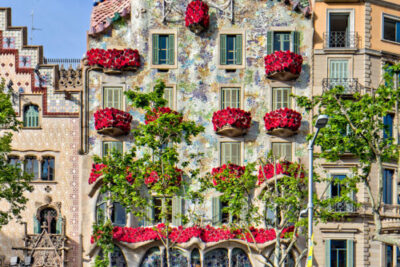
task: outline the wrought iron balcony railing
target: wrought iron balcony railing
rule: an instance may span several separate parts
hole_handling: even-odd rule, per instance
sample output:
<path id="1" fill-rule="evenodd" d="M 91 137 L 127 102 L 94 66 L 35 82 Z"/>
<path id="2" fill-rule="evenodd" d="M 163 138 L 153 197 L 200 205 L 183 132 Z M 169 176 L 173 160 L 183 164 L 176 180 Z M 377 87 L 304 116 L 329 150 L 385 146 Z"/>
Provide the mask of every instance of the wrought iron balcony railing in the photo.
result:
<path id="1" fill-rule="evenodd" d="M 358 79 L 354 78 L 324 78 L 322 83 L 323 89 L 324 92 L 332 89 L 336 87 L 337 86 L 343 86 L 344 88 L 344 94 L 353 94 L 357 92 L 360 92 L 361 88 L 360 83 L 359 85 Z"/>
<path id="2" fill-rule="evenodd" d="M 324 35 L 324 49 L 328 48 L 345 49 L 357 49 L 358 47 L 358 36 L 356 32 L 355 32 L 330 31 L 332 32 L 325 32 Z"/>

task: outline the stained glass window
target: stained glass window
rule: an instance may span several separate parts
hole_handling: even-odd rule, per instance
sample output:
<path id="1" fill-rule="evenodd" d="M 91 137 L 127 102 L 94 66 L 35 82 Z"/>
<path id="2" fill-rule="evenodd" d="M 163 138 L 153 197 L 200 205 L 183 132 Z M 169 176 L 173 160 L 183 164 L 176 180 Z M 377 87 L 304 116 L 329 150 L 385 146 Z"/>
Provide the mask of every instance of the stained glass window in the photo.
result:
<path id="1" fill-rule="evenodd" d="M 147 251 L 140 265 L 140 267 L 160 267 L 161 265 L 161 253 L 158 247 L 153 247 Z"/>
<path id="2" fill-rule="evenodd" d="M 213 250 L 209 252 L 206 253 L 204 259 L 204 267 L 229 267 L 228 251 L 225 249 L 220 248 L 220 249 Z"/>
<path id="3" fill-rule="evenodd" d="M 171 266 L 178 267 L 187 267 L 188 265 L 188 261 L 186 257 L 178 250 L 175 249 L 170 251 L 171 262 Z M 164 265 L 166 267 L 167 267 L 166 261 L 165 260 Z"/>
<path id="4" fill-rule="evenodd" d="M 122 251 L 118 246 L 114 246 L 114 251 L 113 251 L 110 256 L 111 260 L 109 267 L 127 267 L 127 264 Z M 99 254 L 100 258 L 103 258 L 103 251 L 101 250 Z"/>
<path id="5" fill-rule="evenodd" d="M 201 261 L 199 249 L 195 248 L 191 253 L 191 263 L 190 267 L 201 267 Z"/>
<path id="6" fill-rule="evenodd" d="M 234 250 L 233 248 L 231 259 L 231 267 L 251 267 L 251 264 L 247 255 L 242 249 L 236 248 Z"/>

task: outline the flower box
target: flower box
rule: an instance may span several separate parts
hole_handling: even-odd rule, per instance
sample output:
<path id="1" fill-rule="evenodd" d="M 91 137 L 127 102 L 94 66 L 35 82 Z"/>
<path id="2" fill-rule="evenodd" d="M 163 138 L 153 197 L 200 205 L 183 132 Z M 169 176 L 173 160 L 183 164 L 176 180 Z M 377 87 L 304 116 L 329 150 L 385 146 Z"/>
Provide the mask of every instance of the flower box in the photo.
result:
<path id="1" fill-rule="evenodd" d="M 95 128 L 99 134 L 107 135 L 112 136 L 118 136 L 130 133 L 130 125 L 132 120 L 132 116 L 128 113 L 117 109 L 111 108 L 106 108 L 96 111 L 94 115 L 95 121 Z"/>
<path id="2" fill-rule="evenodd" d="M 180 186 L 182 179 L 183 172 L 182 170 L 178 168 L 174 168 L 174 169 L 173 173 L 169 173 L 172 175 L 166 174 L 164 174 L 164 181 L 167 181 L 169 185 L 174 186 Z M 162 178 L 158 173 L 158 172 L 154 170 L 150 171 L 150 169 L 147 174 L 147 176 L 144 181 L 145 185 L 150 188 L 160 181 Z"/>
<path id="3" fill-rule="evenodd" d="M 201 32 L 209 27 L 209 20 L 208 9 L 209 9 L 208 5 L 204 2 L 200 0 L 195 0 L 191 2 L 190 2 L 186 9 L 185 22 L 186 27 L 190 27 L 188 28 L 193 32 L 197 34 Z"/>
<path id="4" fill-rule="evenodd" d="M 275 164 L 275 171 L 274 168 L 274 164 L 270 163 L 267 164 L 259 167 L 258 180 L 258 185 L 260 185 L 266 181 L 270 180 L 274 175 L 274 171 L 278 179 L 288 175 L 291 175 L 290 170 L 291 167 L 293 163 L 291 162 L 285 161 L 287 162 L 280 162 Z M 296 175 L 297 175 L 299 170 L 300 170 L 299 178 L 304 178 L 305 176 L 304 170 L 299 168 L 301 167 L 299 166 L 296 171 Z"/>
<path id="5" fill-rule="evenodd" d="M 225 109 L 214 112 L 212 119 L 213 127 L 217 134 L 230 137 L 234 137 L 241 136 L 245 135 L 248 131 L 251 125 L 251 112 L 246 112 L 238 108 L 232 108 L 228 107 Z"/>
<path id="6" fill-rule="evenodd" d="M 223 164 L 222 166 L 215 168 L 213 168 L 211 174 L 213 177 L 213 184 L 216 186 L 219 182 L 220 181 L 224 181 L 228 182 L 229 180 L 230 179 L 239 178 L 244 174 L 245 170 L 245 166 L 239 166 L 235 164 Z M 229 176 L 227 177 L 221 175 L 227 168 L 229 171 Z"/>
<path id="7" fill-rule="evenodd" d="M 297 133 L 300 126 L 301 126 L 301 122 L 302 118 L 301 114 L 293 110 L 286 108 L 282 108 L 265 114 L 264 118 L 265 126 L 268 134 L 274 135 L 282 137 L 288 137 L 293 135 Z"/>
<path id="8" fill-rule="evenodd" d="M 166 114 L 173 114 L 178 116 L 178 121 L 176 122 L 172 122 L 171 120 L 171 124 L 178 123 L 182 122 L 183 118 L 179 112 L 172 110 L 168 107 L 161 107 L 159 108 L 155 108 L 151 111 L 146 113 L 145 116 L 145 123 L 146 125 L 150 123 L 151 122 L 156 121 L 161 115 Z"/>
<path id="9" fill-rule="evenodd" d="M 268 55 L 264 57 L 265 65 L 265 69 L 267 78 L 272 79 L 283 81 L 288 81 L 297 79 L 299 76 L 301 71 L 303 60 L 302 56 L 289 51 L 276 51 L 272 54 Z"/>
<path id="10" fill-rule="evenodd" d="M 133 71 L 137 70 L 140 66 L 140 56 L 138 50 L 128 49 L 121 50 L 113 49 L 107 49 L 108 50 L 94 48 L 88 51 L 87 52 L 85 63 L 95 69 L 103 69 L 104 73 L 111 74 L 119 74 L 123 71 Z"/>

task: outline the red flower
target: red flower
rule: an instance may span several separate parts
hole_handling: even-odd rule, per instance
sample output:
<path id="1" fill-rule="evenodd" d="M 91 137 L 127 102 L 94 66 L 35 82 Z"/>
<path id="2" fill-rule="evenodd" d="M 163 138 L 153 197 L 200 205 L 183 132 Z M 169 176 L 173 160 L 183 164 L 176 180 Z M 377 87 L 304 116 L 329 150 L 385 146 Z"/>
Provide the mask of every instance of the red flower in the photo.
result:
<path id="1" fill-rule="evenodd" d="M 216 185 L 220 182 L 218 181 L 229 181 L 229 178 L 239 178 L 244 174 L 245 170 L 245 166 L 239 166 L 235 164 L 227 164 L 229 165 L 223 164 L 222 166 L 215 168 L 213 168 L 211 173 L 213 176 L 213 184 Z M 233 176 L 231 177 L 225 177 L 221 175 L 226 169 L 229 169 L 229 174 Z"/>
<path id="2" fill-rule="evenodd" d="M 302 56 L 289 51 L 276 51 L 272 54 L 268 55 L 264 57 L 265 65 L 265 71 L 267 76 L 275 72 L 290 72 L 294 74 L 300 74 L 302 66 L 303 60 Z"/>
<path id="3" fill-rule="evenodd" d="M 110 68 L 119 70 L 124 69 L 131 66 L 138 67 L 140 66 L 140 56 L 138 50 L 126 49 L 122 50 L 112 49 L 107 50 L 94 48 L 89 50 L 86 55 L 89 66 L 99 65 L 106 68 Z"/>
<path id="4" fill-rule="evenodd" d="M 174 173 L 170 175 L 168 174 L 164 174 L 164 181 L 168 181 L 170 185 L 175 185 L 179 186 L 181 184 L 183 172 L 182 170 L 178 168 L 174 168 Z M 152 170 L 151 172 L 149 169 L 149 171 L 146 178 L 145 177 L 144 183 L 149 187 L 153 186 L 155 184 L 161 180 L 161 178 L 157 172 L 157 171 Z"/>
<path id="5" fill-rule="evenodd" d="M 94 163 L 92 166 L 92 168 L 89 179 L 88 183 L 91 184 L 95 182 L 102 174 L 102 170 L 107 166 L 101 163 L 100 164 Z"/>
<path id="6" fill-rule="evenodd" d="M 295 131 L 301 126 L 301 122 L 302 118 L 301 114 L 293 110 L 286 108 L 282 108 L 265 114 L 264 118 L 265 126 L 265 127 L 267 131 L 271 131 L 277 128 L 286 128 Z"/>
<path id="7" fill-rule="evenodd" d="M 264 167 L 260 166 L 259 168 L 258 179 L 258 185 L 262 184 L 266 179 L 268 180 L 274 176 L 274 165 L 271 163 L 267 163 Z M 289 169 L 292 167 L 290 166 L 294 163 L 288 162 L 280 162 L 275 165 L 275 174 L 277 175 L 282 174 L 287 175 L 291 175 Z M 300 171 L 299 178 L 304 178 L 305 176 L 304 170 L 300 169 L 300 165 L 296 171 L 295 175 L 298 175 L 297 171 Z"/>
<path id="8" fill-rule="evenodd" d="M 209 9 L 208 5 L 204 2 L 200 0 L 195 0 L 191 2 L 190 2 L 186 9 L 185 22 L 186 27 L 188 27 L 193 24 L 198 24 L 204 27 L 204 28 L 208 28 L 209 24 L 209 20 L 208 9 Z"/>
<path id="9" fill-rule="evenodd" d="M 182 122 L 183 118 L 180 113 L 177 112 L 172 110 L 168 107 L 161 107 L 159 108 L 155 108 L 150 112 L 146 113 L 145 118 L 145 122 L 146 126 L 147 124 L 156 120 L 163 114 L 174 114 L 179 116 L 178 120 L 177 124 L 178 123 Z M 175 123 L 171 121 L 171 124 Z"/>
<path id="10" fill-rule="evenodd" d="M 250 128 L 251 122 L 251 114 L 250 112 L 246 112 L 238 108 L 233 108 L 227 107 L 226 109 L 220 110 L 216 112 L 214 112 L 212 119 L 213 127 L 214 125 L 214 130 L 216 131 L 220 129 L 224 126 L 226 125 L 230 125 L 237 128 L 246 129 Z"/>
<path id="11" fill-rule="evenodd" d="M 129 133 L 130 129 L 130 125 L 132 120 L 132 116 L 128 113 L 117 109 L 111 108 L 107 108 L 96 111 L 94 115 L 95 121 L 95 128 L 96 130 L 100 130 L 104 128 L 110 128 L 112 127 L 121 129 L 124 133 Z"/>

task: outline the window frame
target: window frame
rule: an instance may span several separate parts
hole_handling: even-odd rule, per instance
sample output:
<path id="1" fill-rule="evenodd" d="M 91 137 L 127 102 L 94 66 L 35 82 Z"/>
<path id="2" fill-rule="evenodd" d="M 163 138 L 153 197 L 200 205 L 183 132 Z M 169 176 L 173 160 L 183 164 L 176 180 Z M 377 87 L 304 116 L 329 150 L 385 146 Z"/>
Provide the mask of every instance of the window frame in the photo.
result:
<path id="1" fill-rule="evenodd" d="M 240 148 L 239 155 L 239 163 L 238 165 L 242 166 L 243 164 L 244 158 L 243 160 L 244 146 L 244 142 L 235 140 L 221 140 L 218 144 L 219 147 L 218 148 L 219 152 L 218 157 L 219 155 L 219 160 L 220 166 L 224 164 L 222 161 L 223 160 L 222 153 L 222 148 L 223 144 L 230 143 L 235 143 L 239 144 L 239 150 Z"/>
<path id="2" fill-rule="evenodd" d="M 32 103 L 28 103 L 24 105 L 23 104 L 21 115 L 22 115 L 22 119 L 23 125 L 22 129 L 40 129 L 41 127 L 41 115 L 40 117 L 41 110 L 40 106 L 37 104 Z M 25 113 L 26 115 L 25 109 L 31 107 L 29 106 L 33 106 L 37 108 L 37 126 L 25 126 L 25 121 L 26 123 L 25 117 Z"/>
<path id="3" fill-rule="evenodd" d="M 120 98 L 121 96 L 120 104 L 120 108 L 115 108 L 121 110 L 125 111 L 125 101 L 124 92 L 126 91 L 125 89 L 125 85 L 119 84 L 104 84 L 102 87 L 102 107 L 103 109 L 108 108 L 112 108 L 110 107 L 106 107 L 105 102 L 106 101 L 105 96 L 105 89 L 108 88 L 119 88 L 120 90 Z"/>
<path id="4" fill-rule="evenodd" d="M 274 146 L 272 145 L 277 144 L 290 144 L 291 146 L 291 150 L 290 148 L 291 153 L 290 157 L 292 158 L 288 159 L 285 159 L 291 162 L 295 161 L 294 160 L 294 152 L 293 154 L 294 147 L 293 142 L 286 142 L 279 140 L 274 140 L 272 141 L 271 142 L 270 149 L 272 152 L 273 154 L 273 148 Z M 278 159 L 279 160 L 280 156 Z"/>
<path id="5" fill-rule="evenodd" d="M 222 29 L 218 34 L 217 42 L 218 46 L 217 53 L 218 54 L 217 59 L 217 68 L 220 69 L 231 70 L 240 69 L 244 69 L 246 65 L 246 45 L 245 47 L 246 41 L 246 31 L 243 29 Z M 221 35 L 242 35 L 242 55 L 241 64 L 221 64 Z"/>
<path id="6" fill-rule="evenodd" d="M 288 96 L 288 105 L 287 107 L 291 109 L 293 107 L 292 98 L 291 99 L 290 95 L 292 92 L 293 88 L 289 86 L 288 87 L 280 86 L 274 86 L 272 87 L 271 88 L 271 109 L 272 111 L 277 110 L 275 103 L 276 103 L 275 98 L 274 92 L 278 89 L 282 90 L 283 89 L 287 89 L 289 91 Z"/>
<path id="7" fill-rule="evenodd" d="M 49 181 L 55 181 L 56 173 L 56 161 L 54 156 L 49 155 L 45 155 L 41 157 L 40 163 L 39 180 L 42 181 L 48 182 Z M 52 159 L 53 161 L 53 171 L 51 175 L 48 173 L 47 180 L 43 179 L 43 166 L 45 159 Z M 52 176 L 52 179 L 48 179 L 50 178 L 50 176 Z M 48 169 L 50 169 L 50 166 L 48 166 Z"/>
<path id="8" fill-rule="evenodd" d="M 223 96 L 222 98 L 223 90 L 226 89 L 235 89 L 235 88 L 239 89 L 239 108 L 243 110 L 243 106 L 244 92 L 242 84 L 232 83 L 228 83 L 230 84 L 220 84 L 219 87 L 219 108 L 222 109 L 223 109 L 223 102 L 222 104 Z"/>
<path id="9" fill-rule="evenodd" d="M 385 26 L 385 19 L 395 20 L 393 21 L 400 23 L 400 17 L 393 15 L 385 13 L 382 13 L 381 28 L 381 41 L 387 42 L 391 42 L 389 43 L 400 45 L 400 39 L 398 40 L 398 41 L 389 40 L 384 38 Z M 396 24 L 395 40 L 398 37 L 399 37 L 400 38 L 400 24 L 399 26 L 399 29 L 397 29 L 397 23 Z M 397 35 L 397 30 L 399 31 L 399 36 L 398 36 Z"/>
<path id="10" fill-rule="evenodd" d="M 171 88 L 172 97 L 172 101 L 171 106 L 167 106 L 169 107 L 173 110 L 176 110 L 177 106 L 177 102 L 176 98 L 177 94 L 176 89 L 176 84 L 166 84 L 165 87 L 164 91 L 164 95 L 163 98 L 165 95 L 165 89 L 167 88 Z"/>
<path id="11" fill-rule="evenodd" d="M 22 162 L 23 164 L 23 171 L 27 173 L 28 173 L 27 170 L 26 163 L 27 159 L 31 159 L 31 158 L 36 160 L 37 164 L 37 177 L 34 176 L 34 172 L 28 174 L 33 174 L 32 180 L 33 182 L 40 181 L 41 181 L 41 171 L 40 173 L 41 167 L 41 161 L 39 157 L 35 155 L 25 155 Z"/>
<path id="12" fill-rule="evenodd" d="M 121 143 L 121 153 L 124 153 L 125 149 L 124 146 L 125 142 L 121 141 L 111 140 L 103 140 L 102 143 L 101 149 L 101 153 L 102 157 L 106 156 L 107 155 L 111 155 L 111 154 L 106 154 L 105 151 L 105 144 L 108 143 Z M 109 152 L 111 153 L 113 151 Z"/>
<path id="13" fill-rule="evenodd" d="M 349 9 L 326 9 L 326 32 L 329 33 L 330 31 L 330 14 L 333 13 L 349 13 L 349 32 L 355 32 L 355 9 L 353 8 Z"/>
<path id="14" fill-rule="evenodd" d="M 397 183 L 396 178 L 396 170 L 389 167 L 384 166 L 383 170 L 382 179 L 383 177 L 382 183 L 383 189 L 382 196 L 382 200 L 383 204 L 389 205 L 393 205 L 397 202 L 396 195 L 396 189 L 395 187 Z M 386 203 L 385 192 L 387 191 L 385 191 L 387 187 L 385 182 L 387 178 L 384 177 L 386 177 L 385 175 L 386 171 L 388 171 L 392 172 L 391 181 L 391 187 L 388 187 L 391 189 L 390 194 L 390 202 L 392 203 Z"/>
<path id="15" fill-rule="evenodd" d="M 166 70 L 171 69 L 176 69 L 178 66 L 178 52 L 177 54 L 178 48 L 178 29 L 151 29 L 149 33 L 149 48 L 150 54 L 149 52 L 150 62 L 150 68 L 155 69 L 162 69 Z M 153 35 L 174 35 L 174 64 L 153 64 Z"/>
<path id="16" fill-rule="evenodd" d="M 100 191 L 95 199 L 94 222 L 99 223 L 101 218 L 99 218 L 99 210 L 98 212 L 100 206 L 104 205 L 104 214 L 103 221 L 104 223 L 107 219 L 107 211 L 108 201 L 112 201 L 108 199 L 107 200 L 108 194 L 109 192 L 102 193 Z M 128 226 L 128 222 L 129 220 L 128 216 L 129 214 L 123 206 L 118 202 L 111 202 L 113 212 L 115 209 L 115 204 L 119 204 L 124 210 L 125 214 L 125 223 L 123 224 L 118 224 L 114 222 L 113 218 L 113 214 L 110 214 L 110 219 L 112 223 L 112 225 L 124 227 L 124 226 Z M 99 202 L 100 197 L 104 198 L 100 201 Z"/>
<path id="17" fill-rule="evenodd" d="M 352 238 L 348 238 L 345 237 L 341 238 L 331 238 L 324 240 L 325 244 L 325 266 L 328 267 L 335 267 L 333 266 L 332 265 L 332 258 L 331 260 L 332 252 L 332 246 L 331 241 L 345 241 L 346 243 L 346 256 L 345 260 L 346 264 L 347 267 L 353 267 L 354 265 L 355 245 L 354 239 Z"/>

